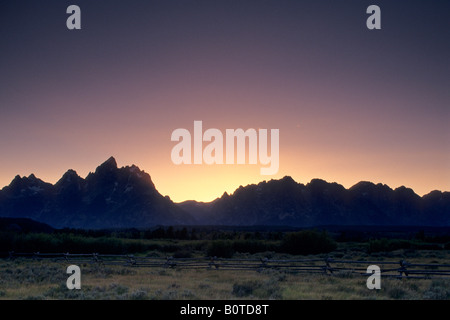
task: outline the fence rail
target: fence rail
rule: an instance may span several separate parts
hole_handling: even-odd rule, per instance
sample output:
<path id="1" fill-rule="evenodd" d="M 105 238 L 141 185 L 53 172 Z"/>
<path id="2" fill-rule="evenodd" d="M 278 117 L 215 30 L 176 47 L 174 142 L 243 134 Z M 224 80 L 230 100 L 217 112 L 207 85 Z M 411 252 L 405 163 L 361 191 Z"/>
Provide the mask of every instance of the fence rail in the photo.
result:
<path id="1" fill-rule="evenodd" d="M 266 258 L 260 259 L 228 259 L 213 257 L 196 258 L 150 257 L 145 257 L 130 255 L 118 255 L 93 253 L 89 254 L 53 253 L 22 253 L 10 252 L 1 254 L 3 258 L 10 259 L 25 258 L 37 260 L 49 260 L 57 262 L 65 262 L 73 264 L 89 263 L 105 265 L 117 265 L 128 267 L 168 268 L 187 269 L 243 270 L 261 271 L 271 269 L 297 273 L 317 273 L 330 275 L 357 274 L 368 277 L 367 268 L 370 264 L 379 266 L 383 277 L 407 278 L 427 278 L 446 277 L 450 276 L 450 264 L 434 264 L 411 263 L 404 260 L 398 261 L 370 261 L 338 260 L 330 258 L 320 259 L 270 259 Z"/>

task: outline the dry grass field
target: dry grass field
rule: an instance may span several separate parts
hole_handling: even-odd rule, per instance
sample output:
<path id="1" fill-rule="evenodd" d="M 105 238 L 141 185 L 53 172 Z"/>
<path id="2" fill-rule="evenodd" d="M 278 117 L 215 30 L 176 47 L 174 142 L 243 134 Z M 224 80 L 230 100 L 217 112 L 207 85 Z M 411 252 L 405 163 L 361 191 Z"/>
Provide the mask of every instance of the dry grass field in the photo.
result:
<path id="1" fill-rule="evenodd" d="M 0 299 L 86 299 L 95 300 L 124 299 L 181 300 L 270 299 L 311 299 L 318 300 L 329 299 L 336 300 L 359 299 L 450 299 L 450 278 L 430 279 L 407 279 L 381 278 L 381 290 L 369 290 L 366 286 L 367 277 L 347 272 L 334 275 L 314 274 L 298 274 L 275 270 L 254 271 L 202 269 L 135 268 L 126 266 L 105 266 L 92 263 L 81 264 L 81 290 L 69 290 L 66 286 L 67 275 L 65 270 L 70 263 L 47 260 L 17 259 L 13 260 L 1 259 L 0 264 Z M 424 263 L 448 263 L 450 259 L 449 250 L 435 251 L 411 251 L 399 250 L 391 253 L 369 255 L 356 251 L 349 251 L 337 253 L 343 259 L 395 261 L 406 258 L 409 262 Z M 319 255 L 307 257 L 324 257 Z"/>

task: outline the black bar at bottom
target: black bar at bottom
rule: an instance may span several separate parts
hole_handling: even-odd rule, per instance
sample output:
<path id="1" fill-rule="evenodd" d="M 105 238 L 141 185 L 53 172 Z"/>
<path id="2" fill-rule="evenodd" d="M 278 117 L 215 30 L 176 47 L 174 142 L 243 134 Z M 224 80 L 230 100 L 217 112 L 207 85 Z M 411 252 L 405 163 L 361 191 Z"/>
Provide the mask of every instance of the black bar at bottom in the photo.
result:
<path id="1" fill-rule="evenodd" d="M 45 315 L 45 319 L 52 318 L 61 319 L 62 311 L 71 318 L 85 319 L 97 316 L 104 320 L 108 317 L 127 314 L 134 319 L 267 319 L 304 319 L 314 317 L 319 319 L 327 317 L 327 318 L 384 319 L 394 311 L 398 311 L 403 316 L 412 316 L 423 310 L 433 310 L 433 313 L 446 312 L 448 301 L 370 301 L 356 300 L 330 301 L 308 300 L 304 301 L 282 300 L 216 300 L 130 301 L 107 301 L 103 300 L 89 301 L 0 301 L 0 307 L 3 312 L 12 311 L 16 317 L 24 316 L 28 319 L 34 319 L 37 314 Z"/>

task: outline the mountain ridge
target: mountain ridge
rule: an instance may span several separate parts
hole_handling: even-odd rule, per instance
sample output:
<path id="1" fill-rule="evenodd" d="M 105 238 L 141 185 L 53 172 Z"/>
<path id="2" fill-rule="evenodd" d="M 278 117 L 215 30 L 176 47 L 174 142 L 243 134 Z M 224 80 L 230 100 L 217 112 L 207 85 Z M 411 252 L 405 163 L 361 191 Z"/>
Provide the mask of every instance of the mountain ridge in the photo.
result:
<path id="1" fill-rule="evenodd" d="M 313 179 L 307 184 L 298 183 L 290 176 L 238 187 L 232 194 L 225 193 L 211 202 L 200 202 L 193 200 L 175 203 L 167 196 L 160 195 L 149 174 L 134 165 L 119 168 L 114 157 L 110 157 L 84 178 L 80 177 L 75 170 L 69 169 L 54 185 L 43 181 L 31 174 L 27 177 L 16 176 L 9 185 L 0 190 L 0 217 L 17 218 L 28 218 L 56 227 L 89 228 L 110 228 L 151 227 L 157 225 L 229 225 L 242 226 L 263 225 L 303 227 L 326 224 L 347 225 L 407 225 L 450 226 L 450 192 L 435 190 L 421 197 L 411 189 L 403 186 L 393 189 L 384 184 L 361 181 L 347 189 L 340 184 L 319 179 Z"/>
<path id="2" fill-rule="evenodd" d="M 95 172 L 91 172 L 83 179 L 73 170 L 69 170 L 53 185 L 34 178 L 16 176 L 9 186 L 4 187 L 0 192 L 0 217 L 28 218 L 48 224 L 54 227 L 92 228 L 123 228 L 139 226 L 148 227 L 158 224 L 187 223 L 193 223 L 194 219 L 189 214 L 178 207 L 169 199 L 161 195 L 156 189 L 149 175 L 135 166 L 118 168 L 115 158 L 111 157 L 96 168 Z"/>

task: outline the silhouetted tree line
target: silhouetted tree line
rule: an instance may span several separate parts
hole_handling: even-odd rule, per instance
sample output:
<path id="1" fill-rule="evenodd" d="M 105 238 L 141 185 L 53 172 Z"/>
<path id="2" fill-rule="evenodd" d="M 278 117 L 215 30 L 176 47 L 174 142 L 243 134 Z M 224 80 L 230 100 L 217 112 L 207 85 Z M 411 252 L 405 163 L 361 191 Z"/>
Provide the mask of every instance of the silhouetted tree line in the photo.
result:
<path id="1" fill-rule="evenodd" d="M 190 257 L 194 253 L 227 258 L 238 252 L 245 253 L 277 252 L 298 255 L 328 253 L 336 249 L 337 245 L 334 239 L 342 236 L 333 237 L 325 231 L 309 230 L 303 230 L 295 232 L 273 232 L 216 230 L 213 228 L 159 227 L 154 229 L 142 230 L 135 229 L 119 230 L 84 230 L 66 229 L 56 230 L 50 233 L 41 233 L 6 231 L 0 231 L 0 256 L 7 256 L 8 251 L 23 252 L 59 252 L 82 253 L 125 254 L 143 253 L 151 251 L 156 251 L 169 254 L 175 257 Z M 450 249 L 450 242 L 434 243 L 425 240 L 442 241 L 447 240 L 446 236 L 429 236 L 419 231 L 409 239 L 371 239 L 365 242 L 367 246 L 367 253 L 376 252 L 391 251 L 401 249 L 420 249 L 435 250 Z"/>
<path id="2" fill-rule="evenodd" d="M 141 230 L 135 228 L 116 230 L 95 230 L 75 229 L 67 228 L 55 230 L 54 234 L 73 234 L 88 237 L 92 237 L 96 238 L 103 237 L 108 237 L 130 239 L 163 239 L 186 240 L 281 240 L 283 236 L 283 232 L 276 232 L 272 231 L 268 232 L 252 231 L 235 231 L 217 230 L 213 227 L 210 228 L 206 227 L 199 229 L 198 228 L 178 227 L 171 226 L 165 227 L 161 226 L 156 228 Z"/>
<path id="3" fill-rule="evenodd" d="M 294 233 L 286 233 L 280 241 L 260 239 L 260 235 L 227 233 L 230 238 L 224 239 L 189 241 L 195 233 L 190 232 L 185 228 L 175 229 L 170 227 L 166 229 L 160 228 L 153 230 L 151 236 L 160 237 L 172 237 L 169 239 L 180 239 L 180 242 L 154 241 L 148 241 L 140 238 L 134 239 L 120 237 L 120 233 L 113 232 L 108 235 L 97 233 L 93 236 L 88 236 L 89 232 L 80 234 L 64 232 L 51 233 L 30 233 L 0 232 L 0 251 L 5 255 L 8 251 L 23 252 L 59 252 L 82 253 L 127 254 L 154 251 L 158 251 L 166 253 L 171 253 L 179 257 L 189 257 L 194 251 L 203 252 L 206 256 L 231 257 L 235 252 L 248 253 L 255 253 L 268 251 L 301 254 L 331 252 L 335 247 L 334 242 L 328 234 L 305 230 Z M 124 235 L 131 236 L 130 230 Z M 221 235 L 215 233 L 211 235 Z"/>

